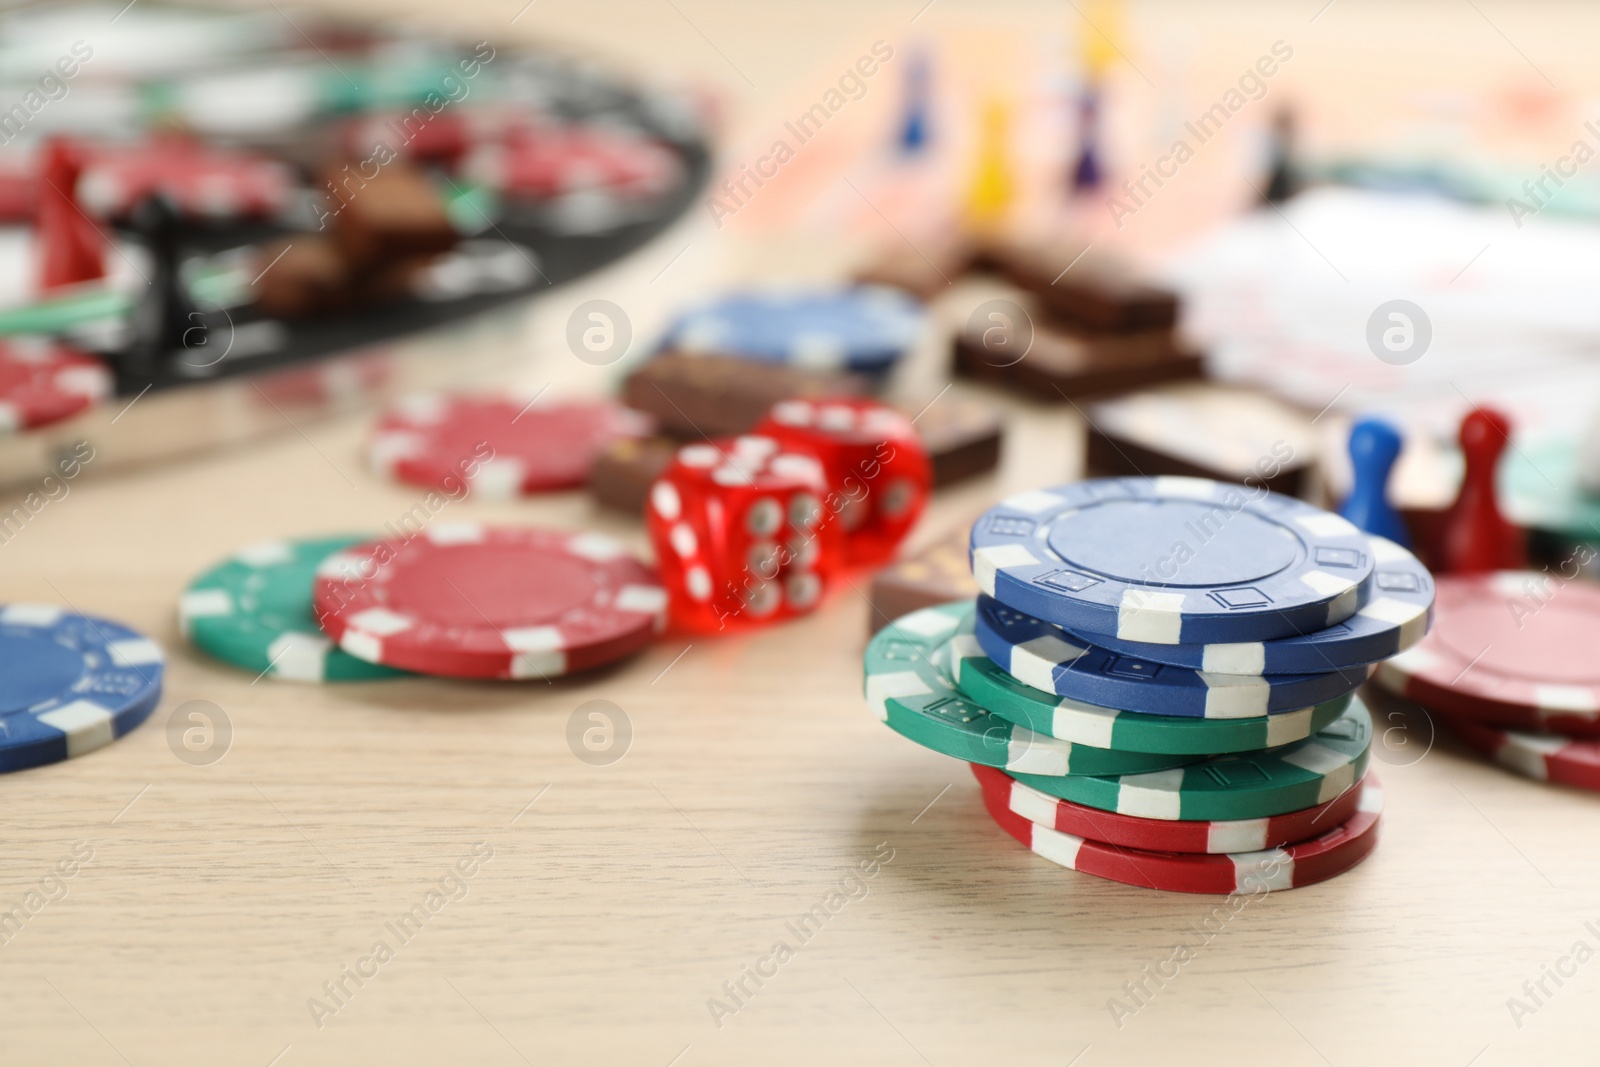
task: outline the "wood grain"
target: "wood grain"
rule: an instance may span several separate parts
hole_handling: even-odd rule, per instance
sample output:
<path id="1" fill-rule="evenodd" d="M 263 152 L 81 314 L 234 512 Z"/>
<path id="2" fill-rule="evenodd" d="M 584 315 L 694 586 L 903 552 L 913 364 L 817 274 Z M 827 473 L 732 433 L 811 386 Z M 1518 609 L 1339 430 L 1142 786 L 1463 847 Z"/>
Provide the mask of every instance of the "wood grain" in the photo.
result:
<path id="1" fill-rule="evenodd" d="M 375 478 L 360 458 L 366 419 L 290 428 L 265 443 L 171 467 L 76 484 L 0 549 L 5 598 L 57 601 L 120 618 L 159 637 L 171 654 L 167 693 L 152 721 L 108 750 L 2 780 L 0 911 L 22 903 L 82 841 L 93 857 L 17 930 L 0 936 L 0 1062 L 8 1064 L 842 1064 L 1559 1064 L 1592 1060 L 1597 966 L 1585 964 L 1518 1026 L 1506 1003 L 1581 940 L 1600 948 L 1596 798 L 1511 778 L 1414 725 L 1406 735 L 1421 759 L 1385 751 L 1385 838 L 1371 861 L 1329 884 L 1251 902 L 1203 937 L 1217 900 L 1141 891 L 1071 874 L 1027 853 L 989 824 L 967 771 L 884 730 L 859 696 L 867 578 L 836 590 L 817 615 L 784 628 L 720 640 L 666 641 L 618 670 L 545 685 L 470 685 L 424 680 L 333 688 L 257 681 L 197 656 L 177 638 L 173 606 L 188 578 L 239 545 L 265 537 L 375 528 L 410 509 L 417 495 Z M 1598 95 L 1589 49 L 1597 13 L 1554 4 L 1336 3 L 1133 4 L 1126 13 L 1130 56 L 1153 82 L 1179 76 L 1160 49 L 1182 46 L 1184 104 L 1209 100 L 1276 38 L 1293 39 L 1298 58 L 1272 90 L 1302 105 L 1313 138 L 1356 140 L 1424 89 L 1546 89 L 1540 70 L 1578 100 Z M 700 78 L 729 93 L 729 145 L 757 142 L 877 37 L 971 39 L 950 72 L 970 85 L 973 57 L 998 43 L 1036 55 L 1045 29 L 1067 42 L 1084 28 L 1071 7 L 937 2 L 911 24 L 917 3 L 574 2 L 494 0 L 433 4 L 349 0 L 338 8 L 485 36 L 554 41 L 654 77 Z M 674 305 L 730 278 L 840 274 L 869 244 L 803 225 L 774 232 L 754 212 L 718 229 L 700 212 L 625 263 L 535 302 L 501 343 L 520 362 L 515 384 L 577 395 L 612 388 L 617 371 L 582 365 L 563 348 L 565 316 L 590 296 L 618 301 L 647 338 Z M 1011 413 L 1001 472 L 944 491 L 915 536 L 923 543 L 1004 493 L 1077 475 L 1084 429 L 1076 411 L 997 398 Z M 1130 224 L 1132 244 L 1159 250 L 1245 197 L 1222 157 L 1244 151 L 1241 131 Z M 572 494 L 520 504 L 452 503 L 445 517 L 607 528 L 641 545 L 638 528 Z M 627 755 L 607 767 L 582 762 L 567 743 L 573 712 L 587 700 L 612 701 L 632 723 Z M 233 725 L 227 756 L 202 768 L 177 759 L 166 726 L 187 701 L 212 702 Z M 848 196 L 820 143 L 816 166 L 770 189 L 771 216 Z M 840 144 L 880 144 L 899 84 L 881 80 L 836 135 Z M 384 940 L 393 953 L 319 1028 L 308 1005 Z M 719 1028 L 708 1005 L 782 942 L 794 950 Z M 1554 158 L 1577 132 L 1504 130 L 1505 138 Z M 929 399 L 948 381 L 931 348 L 905 392 Z M 494 854 L 436 900 L 428 897 L 478 843 Z M 1108 1004 L 1144 982 L 1143 1007 L 1117 1023 Z M 1160 983 L 1146 977 L 1184 942 L 1194 957 Z M 417 905 L 427 919 L 403 944 L 387 926 Z M 1118 125 L 1122 158 L 1140 158 L 1145 133 Z M 803 940 L 790 927 L 819 904 L 827 919 Z M 883 845 L 893 860 L 859 874 Z"/>

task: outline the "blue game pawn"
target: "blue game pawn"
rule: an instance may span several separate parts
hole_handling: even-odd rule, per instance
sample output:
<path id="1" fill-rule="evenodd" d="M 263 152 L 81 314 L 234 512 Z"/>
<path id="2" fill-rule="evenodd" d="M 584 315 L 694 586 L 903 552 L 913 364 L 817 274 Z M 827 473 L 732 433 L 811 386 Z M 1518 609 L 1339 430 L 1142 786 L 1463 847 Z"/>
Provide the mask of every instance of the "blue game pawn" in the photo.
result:
<path id="1" fill-rule="evenodd" d="M 913 155 L 920 153 L 927 143 L 929 136 L 928 124 L 929 98 L 929 65 L 926 53 L 918 52 L 912 56 L 908 66 L 906 86 L 906 110 L 898 141 L 902 154 Z"/>
<path id="2" fill-rule="evenodd" d="M 1355 423 L 1350 431 L 1349 448 L 1354 474 L 1353 489 L 1338 511 L 1342 516 L 1363 531 L 1385 537 L 1406 547 L 1410 547 L 1410 537 L 1402 517 L 1388 500 L 1387 487 L 1391 472 L 1401 450 L 1401 435 L 1393 425 L 1381 419 L 1369 417 Z"/>
<path id="3" fill-rule="evenodd" d="M 1079 102 L 1079 150 L 1072 174 L 1071 187 L 1074 194 L 1097 189 L 1103 180 L 1103 170 L 1099 160 L 1099 112 L 1100 96 L 1098 88 L 1092 84 L 1086 86 Z"/>

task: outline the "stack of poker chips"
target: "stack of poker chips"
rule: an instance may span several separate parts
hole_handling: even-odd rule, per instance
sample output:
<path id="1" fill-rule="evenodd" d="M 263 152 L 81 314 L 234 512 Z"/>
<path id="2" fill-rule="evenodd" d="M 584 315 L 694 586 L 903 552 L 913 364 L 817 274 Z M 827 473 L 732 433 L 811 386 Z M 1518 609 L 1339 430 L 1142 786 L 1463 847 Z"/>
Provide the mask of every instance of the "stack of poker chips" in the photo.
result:
<path id="1" fill-rule="evenodd" d="M 1148 888 L 1220 894 L 1296 888 L 1332 877 L 1361 862 L 1376 846 L 1383 793 L 1368 767 L 1373 727 L 1356 691 L 1380 661 L 1410 648 L 1428 633 L 1435 588 L 1429 573 L 1407 550 L 1298 499 L 1204 479 L 1163 477 L 1092 480 L 1011 497 L 982 515 L 971 530 L 971 558 L 980 596 L 906 614 L 873 637 L 865 656 L 867 700 L 885 724 L 924 746 L 971 763 L 990 815 L 1006 832 L 1045 858 L 1075 870 Z"/>
<path id="2" fill-rule="evenodd" d="M 1600 791 L 1600 669 L 1593 653 L 1600 636 L 1600 588 L 1591 582 L 1561 576 L 1576 573 L 1573 566 L 1542 572 L 1502 571 L 1479 574 L 1452 574 L 1439 579 L 1434 627 L 1420 643 L 1380 666 L 1373 681 L 1381 687 L 1420 704 L 1471 747 L 1520 775 Z"/>

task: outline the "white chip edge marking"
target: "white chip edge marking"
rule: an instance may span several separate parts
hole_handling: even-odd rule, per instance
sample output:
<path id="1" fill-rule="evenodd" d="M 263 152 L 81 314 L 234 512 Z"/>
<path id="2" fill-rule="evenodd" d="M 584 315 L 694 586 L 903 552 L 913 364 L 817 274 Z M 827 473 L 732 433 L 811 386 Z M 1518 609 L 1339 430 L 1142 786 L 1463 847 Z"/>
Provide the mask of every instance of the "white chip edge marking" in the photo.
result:
<path id="1" fill-rule="evenodd" d="M 100 705 L 80 699 L 39 715 L 37 720 L 65 734 L 68 758 L 73 758 L 107 745 L 115 739 L 112 714 Z"/>
<path id="2" fill-rule="evenodd" d="M 1062 699 L 1052 712 L 1051 735 L 1075 743 L 1108 750 L 1113 747 L 1116 719 L 1123 713 L 1118 710 L 1093 705 L 1070 699 Z"/>
<path id="3" fill-rule="evenodd" d="M 865 688 L 867 702 L 881 721 L 888 721 L 887 702 L 891 699 L 902 699 L 907 697 L 932 695 L 933 691 L 915 671 L 904 671 L 868 675 Z"/>
<path id="4" fill-rule="evenodd" d="M 1237 853 L 1258 851 L 1264 849 L 1270 820 L 1265 818 L 1218 821 L 1210 823 L 1208 827 L 1206 848 L 1208 853 Z"/>
<path id="5" fill-rule="evenodd" d="M 333 644 L 324 634 L 290 631 L 280 635 L 267 648 L 272 675 L 291 681 L 319 682 L 325 679 L 327 655 Z"/>
<path id="6" fill-rule="evenodd" d="M 1207 645 L 1203 647 L 1201 670 L 1207 672 L 1241 675 L 1259 675 L 1265 672 L 1265 644 L 1258 642 L 1248 643 L 1225 643 Z"/>
<path id="7" fill-rule="evenodd" d="M 1122 814 L 1168 820 L 1179 820 L 1181 812 L 1181 792 L 1186 769 L 1181 767 L 1167 770 L 1120 777 L 1116 810 Z"/>
<path id="8" fill-rule="evenodd" d="M 1266 747 L 1274 747 L 1278 745 L 1300 740 L 1310 735 L 1315 708 L 1304 708 L 1268 716 L 1266 726 Z"/>
<path id="9" fill-rule="evenodd" d="M 972 562 L 975 581 L 981 590 L 991 597 L 995 596 L 996 576 L 998 572 L 1040 564 L 1039 560 L 1025 546 L 1016 544 L 1004 544 L 974 549 Z"/>
<path id="10" fill-rule="evenodd" d="M 1055 693 L 1055 670 L 1057 666 L 1069 664 L 1086 654 L 1087 650 L 1048 633 L 1012 647 L 1008 667 L 1010 673 L 1021 682 L 1045 693 Z"/>
<path id="11" fill-rule="evenodd" d="M 1272 687 L 1266 677 L 1196 672 L 1207 688 L 1204 717 L 1210 719 L 1254 718 L 1268 714 Z"/>
<path id="12" fill-rule="evenodd" d="M 1163 644 L 1180 644 L 1185 594 L 1162 592 L 1144 589 L 1125 589 L 1118 607 L 1117 637 L 1126 640 Z"/>

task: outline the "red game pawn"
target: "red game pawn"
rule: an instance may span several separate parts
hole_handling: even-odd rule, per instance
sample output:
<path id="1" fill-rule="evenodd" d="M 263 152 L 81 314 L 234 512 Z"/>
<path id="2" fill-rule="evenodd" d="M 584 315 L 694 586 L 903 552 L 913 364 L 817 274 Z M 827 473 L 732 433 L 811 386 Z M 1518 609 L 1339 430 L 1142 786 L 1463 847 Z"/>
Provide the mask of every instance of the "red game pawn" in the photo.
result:
<path id="1" fill-rule="evenodd" d="M 822 400 L 791 399 L 776 404 L 756 430 L 793 448 L 819 456 L 831 490 L 825 508 L 845 532 L 845 562 L 850 566 L 874 566 L 890 560 L 926 505 L 932 482 L 931 464 L 915 428 L 903 413 L 871 399 L 853 397 Z"/>
<path id="2" fill-rule="evenodd" d="M 82 168 L 82 160 L 78 150 L 65 140 L 53 138 L 44 145 L 38 192 L 35 236 L 39 258 L 39 288 L 44 291 L 105 278 L 104 240 L 79 205 L 77 187 Z"/>
<path id="3" fill-rule="evenodd" d="M 839 523 L 825 521 L 822 501 L 828 490 L 821 463 L 812 455 L 786 451 L 770 437 L 740 436 L 684 446 L 649 490 L 646 523 L 668 593 L 672 621 L 685 628 L 708 633 L 807 614 L 819 603 L 826 578 L 839 566 L 843 549 Z"/>
<path id="4" fill-rule="evenodd" d="M 1510 440 L 1511 425 L 1505 415 L 1489 408 L 1476 408 L 1463 418 L 1459 438 L 1465 466 L 1460 492 L 1447 516 L 1439 550 L 1437 571 L 1456 573 L 1474 573 L 1522 569 L 1528 566 L 1524 533 L 1506 520 L 1497 505 L 1495 479 L 1499 459 Z"/>

